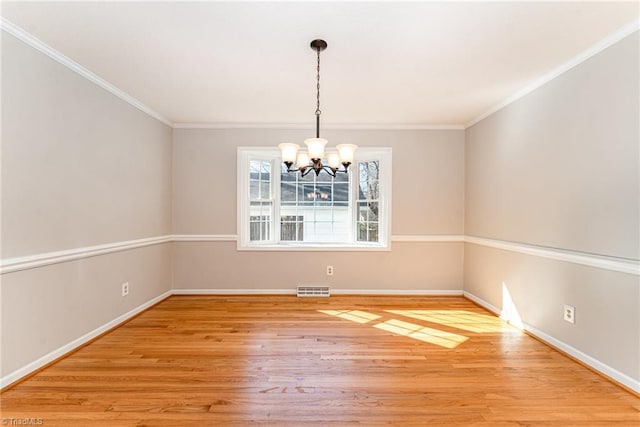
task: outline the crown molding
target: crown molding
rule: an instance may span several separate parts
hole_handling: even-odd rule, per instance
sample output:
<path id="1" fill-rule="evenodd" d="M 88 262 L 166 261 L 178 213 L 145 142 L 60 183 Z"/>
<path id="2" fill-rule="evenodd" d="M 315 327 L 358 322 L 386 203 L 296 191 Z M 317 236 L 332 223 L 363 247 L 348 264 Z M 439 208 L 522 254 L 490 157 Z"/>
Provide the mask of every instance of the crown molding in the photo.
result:
<path id="1" fill-rule="evenodd" d="M 296 130 L 313 130 L 313 124 L 277 123 L 174 123 L 159 113 L 61 53 L 5 18 L 0 15 L 0 29 L 24 42 L 97 85 L 143 112 L 174 129 L 273 129 Z M 566 72 L 640 29 L 640 18 L 629 23 L 556 68 L 531 82 L 501 102 L 464 124 L 428 124 L 424 123 L 410 124 L 329 124 L 323 125 L 323 129 L 336 130 L 465 130 L 523 97 Z"/>
<path id="2" fill-rule="evenodd" d="M 531 82 L 504 100 L 465 124 L 464 127 L 466 129 L 476 124 L 484 119 L 516 101 L 580 64 L 640 29 L 640 19 L 631 22 L 621 28 L 598 42 L 586 50 L 545 74 Z"/>
<path id="3" fill-rule="evenodd" d="M 173 123 L 173 129 L 271 129 L 290 130 L 314 130 L 314 124 L 276 123 Z M 333 124 L 330 123 L 321 125 L 324 130 L 465 130 L 464 125 L 450 124 Z"/>
<path id="4" fill-rule="evenodd" d="M 159 113 L 155 111 L 138 100 L 100 77 L 63 54 L 48 45 L 5 18 L 0 16 L 0 29 L 13 36 L 30 46 L 43 53 L 73 71 L 131 105 L 150 116 L 173 128 L 173 123 Z"/>

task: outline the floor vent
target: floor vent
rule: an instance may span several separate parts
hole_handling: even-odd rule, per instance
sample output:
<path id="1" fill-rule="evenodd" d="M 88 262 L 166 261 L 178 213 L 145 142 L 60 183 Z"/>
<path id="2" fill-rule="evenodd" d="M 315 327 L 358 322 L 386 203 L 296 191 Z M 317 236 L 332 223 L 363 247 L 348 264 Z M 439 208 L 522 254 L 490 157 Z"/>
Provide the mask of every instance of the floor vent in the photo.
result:
<path id="1" fill-rule="evenodd" d="M 297 286 L 297 297 L 330 297 L 330 290 L 329 286 Z"/>

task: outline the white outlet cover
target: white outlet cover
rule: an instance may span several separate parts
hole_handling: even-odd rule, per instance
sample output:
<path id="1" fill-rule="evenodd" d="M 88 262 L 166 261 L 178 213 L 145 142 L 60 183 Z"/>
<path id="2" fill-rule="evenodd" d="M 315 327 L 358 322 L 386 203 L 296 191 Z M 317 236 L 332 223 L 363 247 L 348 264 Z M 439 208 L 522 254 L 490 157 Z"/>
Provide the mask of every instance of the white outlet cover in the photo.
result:
<path id="1" fill-rule="evenodd" d="M 575 307 L 568 305 L 564 304 L 564 320 L 570 323 L 574 324 L 575 322 Z"/>

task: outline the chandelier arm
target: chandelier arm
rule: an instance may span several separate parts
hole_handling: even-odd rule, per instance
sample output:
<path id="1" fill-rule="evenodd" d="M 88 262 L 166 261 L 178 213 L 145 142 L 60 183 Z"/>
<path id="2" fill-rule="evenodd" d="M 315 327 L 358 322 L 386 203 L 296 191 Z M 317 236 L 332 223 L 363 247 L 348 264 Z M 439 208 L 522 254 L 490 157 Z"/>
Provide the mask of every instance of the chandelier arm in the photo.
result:
<path id="1" fill-rule="evenodd" d="M 310 173 L 313 169 L 310 167 L 300 167 L 299 170 L 301 173 L 301 177 L 304 177 Z"/>
<path id="2" fill-rule="evenodd" d="M 338 170 L 335 168 L 329 166 L 325 166 L 324 165 L 323 170 L 331 176 L 335 178 L 336 174 L 339 170 Z"/>
<path id="3" fill-rule="evenodd" d="M 287 172 L 289 173 L 292 172 L 296 172 L 300 169 L 292 169 L 291 167 L 293 166 L 293 162 L 289 161 L 285 161 L 283 162 L 287 168 Z"/>

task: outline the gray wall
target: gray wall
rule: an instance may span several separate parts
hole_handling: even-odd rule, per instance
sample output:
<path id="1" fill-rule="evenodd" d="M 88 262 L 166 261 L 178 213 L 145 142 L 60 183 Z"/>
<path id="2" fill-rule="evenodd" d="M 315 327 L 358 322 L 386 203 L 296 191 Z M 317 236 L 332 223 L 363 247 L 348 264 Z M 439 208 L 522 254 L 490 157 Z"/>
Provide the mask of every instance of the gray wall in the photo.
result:
<path id="1" fill-rule="evenodd" d="M 171 129 L 119 99 L 62 65 L 4 32 L 2 38 L 2 144 L 1 175 L 2 205 L 2 255 L 3 259 L 171 234 Z M 170 289 L 171 271 L 171 244 L 165 244 L 141 248 L 27 270 L 3 274 L 1 287 L 2 347 L 1 371 L 3 376 L 97 328 Z M 121 297 L 121 283 L 126 281 L 131 285 L 130 296 Z"/>
<path id="2" fill-rule="evenodd" d="M 640 259 L 639 94 L 639 37 L 637 32 L 466 130 L 466 235 L 475 236 L 633 260 Z M 503 283 L 511 295 L 523 321 L 633 378 L 640 380 L 640 294 L 638 276 L 539 258 L 471 244 L 466 244 L 464 290 L 501 308 Z M 576 306 L 576 323 L 572 325 L 563 321 L 563 303 Z"/>
<path id="3" fill-rule="evenodd" d="M 325 283 L 336 289 L 402 290 L 462 290 L 463 243 L 392 242 L 393 252 L 237 252 L 234 242 L 181 242 L 174 245 L 174 288 L 248 289 L 293 289 L 300 283 Z M 460 130 L 406 131 L 384 131 L 330 130 L 322 133 L 333 144 L 347 142 L 365 146 L 389 146 L 393 148 L 392 235 L 463 234 L 464 208 L 464 132 Z M 259 129 L 229 130 L 175 129 L 174 134 L 173 157 L 173 234 L 236 234 L 236 159 L 238 146 L 274 146 L 281 142 L 301 141 L 313 131 Z M 325 275 L 325 265 L 335 265 L 335 274 L 330 278 Z"/>

